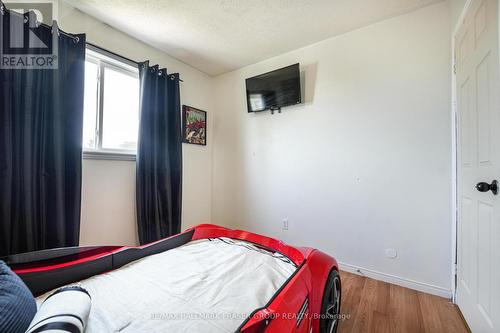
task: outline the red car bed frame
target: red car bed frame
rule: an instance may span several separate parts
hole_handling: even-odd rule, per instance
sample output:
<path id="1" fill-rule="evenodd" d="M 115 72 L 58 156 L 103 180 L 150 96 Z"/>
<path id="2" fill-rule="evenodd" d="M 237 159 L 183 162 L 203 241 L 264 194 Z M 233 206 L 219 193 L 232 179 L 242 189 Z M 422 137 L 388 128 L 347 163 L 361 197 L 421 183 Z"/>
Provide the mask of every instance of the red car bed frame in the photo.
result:
<path id="1" fill-rule="evenodd" d="M 335 332 L 338 324 L 338 315 L 340 311 L 340 278 L 338 274 L 338 265 L 335 259 L 319 250 L 303 247 L 293 247 L 278 240 L 245 231 L 229 229 L 214 225 L 203 224 L 188 229 L 180 234 L 138 247 L 120 246 L 78 247 L 47 250 L 9 256 L 2 259 L 19 275 L 34 294 L 39 295 L 52 289 L 121 267 L 135 260 L 172 249 L 193 240 L 222 237 L 226 237 L 250 242 L 261 248 L 274 252 L 278 252 L 286 256 L 296 264 L 297 269 L 272 298 L 265 307 L 255 310 L 239 327 L 238 332 L 247 333 L 265 332 L 269 333 L 298 332 L 296 333 L 325 332 Z"/>

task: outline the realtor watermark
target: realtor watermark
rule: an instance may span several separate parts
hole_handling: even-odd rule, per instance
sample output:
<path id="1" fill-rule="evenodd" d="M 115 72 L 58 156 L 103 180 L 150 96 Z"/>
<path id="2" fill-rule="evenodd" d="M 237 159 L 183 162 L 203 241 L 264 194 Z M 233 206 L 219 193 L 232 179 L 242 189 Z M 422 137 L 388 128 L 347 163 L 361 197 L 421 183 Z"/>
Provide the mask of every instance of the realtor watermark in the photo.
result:
<path id="1" fill-rule="evenodd" d="M 54 32 L 50 27 L 57 18 L 57 2 L 53 0 L 45 0 L 23 1 L 10 0 L 6 1 L 2 5 L 0 19 L 0 69 L 58 69 L 58 31 Z M 42 24 L 48 25 L 41 28 Z"/>
<path id="2" fill-rule="evenodd" d="M 300 314 L 292 312 L 272 313 L 267 313 L 263 315 L 259 312 L 253 314 L 245 313 L 236 313 L 228 312 L 230 313 L 208 312 L 181 312 L 175 313 L 159 312 L 157 313 L 151 313 L 149 319 L 154 320 L 165 320 L 174 321 L 178 320 L 182 321 L 189 320 L 200 320 L 204 321 L 209 320 L 215 321 L 222 320 L 245 320 L 251 316 L 258 320 L 273 320 L 277 319 L 294 320 L 308 318 L 317 320 L 326 319 L 331 320 L 335 319 L 343 321 L 351 319 L 351 314 L 342 313 L 333 315 L 314 313 L 308 313 Z"/>

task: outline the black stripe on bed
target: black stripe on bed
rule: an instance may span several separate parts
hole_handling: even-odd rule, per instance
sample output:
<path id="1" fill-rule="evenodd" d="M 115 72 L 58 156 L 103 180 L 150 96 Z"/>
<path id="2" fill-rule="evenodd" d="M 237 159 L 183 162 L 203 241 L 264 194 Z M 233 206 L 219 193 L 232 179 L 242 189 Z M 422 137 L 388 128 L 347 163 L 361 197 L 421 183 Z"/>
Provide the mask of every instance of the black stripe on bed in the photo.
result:
<path id="1" fill-rule="evenodd" d="M 30 333 L 38 333 L 53 330 L 59 330 L 71 333 L 81 333 L 80 328 L 75 325 L 71 323 L 65 322 L 54 322 L 43 325 Z"/>

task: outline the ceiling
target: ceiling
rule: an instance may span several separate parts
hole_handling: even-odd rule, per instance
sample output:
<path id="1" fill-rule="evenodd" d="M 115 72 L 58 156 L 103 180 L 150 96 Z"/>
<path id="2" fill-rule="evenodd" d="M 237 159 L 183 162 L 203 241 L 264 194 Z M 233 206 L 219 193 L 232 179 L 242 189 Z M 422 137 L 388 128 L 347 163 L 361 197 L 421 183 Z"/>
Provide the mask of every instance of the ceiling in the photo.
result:
<path id="1" fill-rule="evenodd" d="M 142 0 L 66 0 L 71 4 L 82 11 L 157 48 L 174 57 L 210 75 L 218 75 L 349 31 L 441 1 L 442 0 Z"/>

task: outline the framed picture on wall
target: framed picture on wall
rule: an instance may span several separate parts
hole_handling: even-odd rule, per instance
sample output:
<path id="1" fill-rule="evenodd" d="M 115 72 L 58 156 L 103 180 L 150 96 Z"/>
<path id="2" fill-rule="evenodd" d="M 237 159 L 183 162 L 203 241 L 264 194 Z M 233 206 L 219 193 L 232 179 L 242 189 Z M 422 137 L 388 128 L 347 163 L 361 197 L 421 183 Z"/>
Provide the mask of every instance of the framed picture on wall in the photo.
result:
<path id="1" fill-rule="evenodd" d="M 183 142 L 186 143 L 200 145 L 206 145 L 207 130 L 207 112 L 189 106 L 183 105 L 182 110 L 182 116 Z"/>

